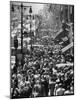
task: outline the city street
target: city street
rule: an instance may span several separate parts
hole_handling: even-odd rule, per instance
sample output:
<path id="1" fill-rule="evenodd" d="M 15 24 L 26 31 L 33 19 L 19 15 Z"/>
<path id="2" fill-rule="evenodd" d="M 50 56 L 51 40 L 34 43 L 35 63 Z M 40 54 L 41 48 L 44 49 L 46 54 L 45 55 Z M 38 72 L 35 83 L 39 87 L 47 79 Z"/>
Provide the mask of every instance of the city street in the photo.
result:
<path id="1" fill-rule="evenodd" d="M 35 3 L 19 2 L 15 1 L 11 1 L 10 4 L 10 28 L 11 48 L 10 46 L 11 52 L 11 67 L 10 65 L 11 71 L 11 84 L 10 88 L 11 98 L 27 98 L 44 97 L 59 96 L 70 95 L 74 95 L 74 6 L 72 5 L 52 4 L 48 3 L 49 4 Z"/>

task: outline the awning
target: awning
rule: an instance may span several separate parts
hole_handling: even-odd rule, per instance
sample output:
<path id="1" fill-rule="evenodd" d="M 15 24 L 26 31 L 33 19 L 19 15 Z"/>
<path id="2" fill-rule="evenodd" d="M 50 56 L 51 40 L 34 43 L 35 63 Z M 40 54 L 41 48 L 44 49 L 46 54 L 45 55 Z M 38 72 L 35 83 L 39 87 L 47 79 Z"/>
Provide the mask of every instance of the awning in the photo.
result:
<path id="1" fill-rule="evenodd" d="M 71 48 L 72 46 L 73 48 L 73 42 L 71 43 L 67 46 L 62 49 L 62 52 L 64 52 Z"/>

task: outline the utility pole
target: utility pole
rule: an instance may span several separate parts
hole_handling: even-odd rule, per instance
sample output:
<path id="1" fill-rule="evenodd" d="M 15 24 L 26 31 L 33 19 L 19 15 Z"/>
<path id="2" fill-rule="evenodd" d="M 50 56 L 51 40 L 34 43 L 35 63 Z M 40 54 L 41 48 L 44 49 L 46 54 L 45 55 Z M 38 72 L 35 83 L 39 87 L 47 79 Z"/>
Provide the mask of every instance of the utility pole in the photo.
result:
<path id="1" fill-rule="evenodd" d="M 21 51 L 22 57 L 21 64 L 23 68 L 23 58 L 24 60 L 23 55 L 23 4 L 21 2 Z"/>
<path id="2" fill-rule="evenodd" d="M 21 63 L 23 68 L 23 58 L 24 60 L 23 56 L 24 58 L 23 53 L 23 9 L 26 8 L 24 9 L 29 8 L 31 9 L 29 9 L 30 17 L 30 22 L 31 20 L 31 16 L 32 10 L 31 6 L 24 6 L 22 2 L 20 5 L 12 4 L 12 5 L 11 9 L 13 13 L 15 11 L 14 7 L 17 7 L 21 9 L 21 50 L 22 60 Z M 30 35 L 31 33 L 31 23 L 30 25 Z"/>
<path id="3" fill-rule="evenodd" d="M 23 4 L 21 2 L 21 52 L 23 55 Z"/>

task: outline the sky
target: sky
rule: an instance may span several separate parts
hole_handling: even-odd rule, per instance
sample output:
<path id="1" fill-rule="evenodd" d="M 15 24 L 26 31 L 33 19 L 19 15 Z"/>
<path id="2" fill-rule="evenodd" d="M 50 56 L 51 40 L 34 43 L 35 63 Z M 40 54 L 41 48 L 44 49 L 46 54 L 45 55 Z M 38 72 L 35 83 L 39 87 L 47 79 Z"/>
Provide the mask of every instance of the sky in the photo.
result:
<path id="1" fill-rule="evenodd" d="M 28 4 L 27 2 L 25 5 L 29 5 L 33 7 L 32 8 L 33 14 L 38 14 L 39 10 L 43 9 L 43 4 L 39 4 L 31 3 Z"/>
<path id="2" fill-rule="evenodd" d="M 43 9 L 44 4 L 36 3 L 29 3 L 23 2 L 23 5 L 26 6 L 32 6 L 32 10 L 33 14 L 38 14 L 39 10 Z M 20 5 L 22 3 L 18 2 L 13 1 L 15 2 L 13 2 L 12 0 L 13 5 L 16 4 L 16 5 Z M 27 9 L 27 11 L 28 11 L 28 10 Z"/>

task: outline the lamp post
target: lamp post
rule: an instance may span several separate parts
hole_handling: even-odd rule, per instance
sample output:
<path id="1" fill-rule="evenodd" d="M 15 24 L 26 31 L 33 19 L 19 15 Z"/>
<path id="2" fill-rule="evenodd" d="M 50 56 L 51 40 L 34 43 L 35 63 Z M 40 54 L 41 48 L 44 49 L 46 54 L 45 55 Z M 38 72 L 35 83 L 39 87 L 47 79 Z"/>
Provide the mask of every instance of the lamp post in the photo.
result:
<path id="1" fill-rule="evenodd" d="M 30 16 L 29 14 L 30 18 L 30 35 L 31 33 L 31 17 L 32 9 L 31 6 L 29 12 Z"/>
<path id="2" fill-rule="evenodd" d="M 21 51 L 22 57 L 21 64 L 23 68 L 23 4 L 21 2 Z"/>
<path id="3" fill-rule="evenodd" d="M 31 6 L 24 6 L 22 2 L 21 5 L 21 52 L 23 55 L 23 8 L 30 8 L 29 12 L 32 13 L 32 9 Z"/>
<path id="4" fill-rule="evenodd" d="M 32 10 L 31 6 L 24 6 L 22 2 L 20 5 L 12 4 L 11 9 L 13 13 L 15 11 L 14 6 L 17 7 L 18 7 L 18 10 L 20 6 L 21 12 L 21 48 L 22 60 L 22 68 L 23 66 L 23 9 L 26 8 L 30 8 L 29 11 L 30 15 L 30 19 L 31 21 L 31 16 Z M 31 33 L 31 23 L 30 25 L 30 35 Z"/>
<path id="5" fill-rule="evenodd" d="M 23 8 L 25 7 L 27 7 L 25 8 L 30 7 L 29 11 L 30 15 L 30 19 L 31 21 L 31 16 L 32 10 L 31 6 L 23 6 L 22 2 L 21 4 L 21 47 L 22 59 L 22 68 L 23 66 L 23 62 L 24 64 L 23 59 L 24 59 L 23 52 Z M 31 33 L 31 22 L 30 24 L 30 35 Z"/>
<path id="6" fill-rule="evenodd" d="M 30 15 L 32 14 L 32 7 L 30 5 L 29 14 L 27 18 L 27 20 L 29 16 L 30 20 L 30 28 L 29 26 L 30 31 L 29 34 L 30 32 L 29 36 L 31 39 L 31 48 L 32 46 L 32 33 L 31 29 L 32 25 L 31 24 L 31 20 L 34 20 L 34 15 Z"/>
<path id="7" fill-rule="evenodd" d="M 18 42 L 17 36 L 14 37 L 14 42 L 15 54 L 15 65 L 17 69 L 17 54 Z"/>
<path id="8" fill-rule="evenodd" d="M 31 6 L 29 11 L 30 17 L 30 37 L 32 35 L 31 32 L 31 15 L 32 11 Z M 32 37 L 31 39 L 31 49 L 32 47 Z"/>
<path id="9" fill-rule="evenodd" d="M 23 53 L 23 4 L 21 2 L 21 53 Z"/>

